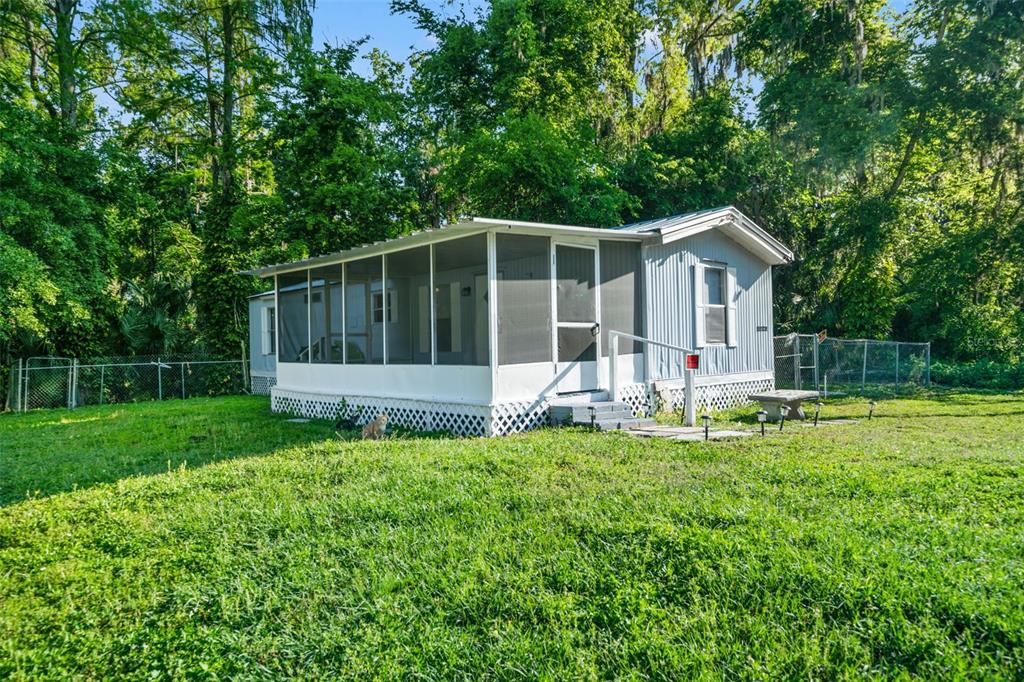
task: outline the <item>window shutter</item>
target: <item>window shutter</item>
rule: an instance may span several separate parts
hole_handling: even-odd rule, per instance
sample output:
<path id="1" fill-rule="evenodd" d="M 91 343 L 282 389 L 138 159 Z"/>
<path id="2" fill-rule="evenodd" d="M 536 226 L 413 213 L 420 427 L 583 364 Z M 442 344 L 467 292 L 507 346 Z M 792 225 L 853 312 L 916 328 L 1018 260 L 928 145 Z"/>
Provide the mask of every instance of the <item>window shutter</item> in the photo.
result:
<path id="1" fill-rule="evenodd" d="M 461 286 L 459 280 L 454 280 L 450 286 L 451 320 L 451 352 L 459 354 L 462 350 L 462 332 L 461 315 L 462 311 L 461 300 Z"/>
<path id="2" fill-rule="evenodd" d="M 694 276 L 695 340 L 695 348 L 701 348 L 705 346 L 705 311 L 704 288 L 704 266 L 698 263 L 693 266 Z"/>
<path id="3" fill-rule="evenodd" d="M 726 290 L 726 332 L 727 346 L 736 348 L 738 335 L 737 314 L 737 303 L 736 299 L 737 295 L 736 270 L 734 267 L 727 267 Z"/>

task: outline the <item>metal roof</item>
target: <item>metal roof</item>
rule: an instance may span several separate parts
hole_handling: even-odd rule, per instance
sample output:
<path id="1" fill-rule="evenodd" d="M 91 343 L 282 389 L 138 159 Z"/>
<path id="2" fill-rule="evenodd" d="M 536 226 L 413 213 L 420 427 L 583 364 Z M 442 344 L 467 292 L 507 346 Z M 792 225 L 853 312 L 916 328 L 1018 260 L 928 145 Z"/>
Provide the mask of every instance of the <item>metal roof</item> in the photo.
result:
<path id="1" fill-rule="evenodd" d="M 643 233 L 658 232 L 664 229 L 669 229 L 683 222 L 715 214 L 722 211 L 726 211 L 732 207 L 727 206 L 709 209 L 683 214 L 661 218 L 653 219 L 626 224 L 611 228 L 617 230 L 638 233 Z"/>
<path id="2" fill-rule="evenodd" d="M 733 206 L 726 206 L 663 218 L 622 225 L 610 228 L 601 228 L 478 217 L 467 218 L 443 227 L 419 231 L 388 240 L 384 240 L 302 260 L 264 266 L 239 273 L 266 277 L 279 273 L 297 271 L 424 245 L 433 242 L 503 227 L 524 234 L 551 234 L 597 236 L 606 239 L 637 241 L 659 235 L 663 242 L 675 241 L 711 228 L 720 228 L 729 236 L 770 263 L 777 264 L 791 262 L 795 257 L 790 250 Z"/>
<path id="3" fill-rule="evenodd" d="M 247 274 L 265 277 L 279 273 L 302 270 L 414 247 L 441 240 L 485 232 L 490 229 L 503 227 L 525 234 L 552 234 L 599 236 L 613 239 L 635 241 L 642 240 L 645 236 L 600 228 L 477 217 L 471 217 L 443 227 L 419 231 L 395 238 L 376 242 L 324 255 L 242 271 L 237 274 Z"/>
<path id="4" fill-rule="evenodd" d="M 716 228 L 720 229 L 731 238 L 772 264 L 781 264 L 792 262 L 795 258 L 794 254 L 784 245 L 734 206 L 725 206 L 618 226 L 613 230 L 642 235 L 659 234 L 665 243 L 688 237 L 706 230 Z"/>

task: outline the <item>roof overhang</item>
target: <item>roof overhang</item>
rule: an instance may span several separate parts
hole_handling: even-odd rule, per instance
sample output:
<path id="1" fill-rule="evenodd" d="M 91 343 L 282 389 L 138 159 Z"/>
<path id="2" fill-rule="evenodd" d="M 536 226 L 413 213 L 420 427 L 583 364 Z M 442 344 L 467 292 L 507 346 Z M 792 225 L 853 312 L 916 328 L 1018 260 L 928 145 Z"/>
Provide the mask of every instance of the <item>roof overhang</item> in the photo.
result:
<path id="1" fill-rule="evenodd" d="M 480 217 L 471 217 L 440 228 L 422 231 L 396 238 L 320 256 L 243 271 L 237 273 L 267 277 L 284 273 L 300 271 L 417 247 L 485 232 L 506 230 L 521 234 L 529 234 L 549 236 L 587 236 L 619 241 L 642 241 L 652 236 L 600 228 L 497 219 Z"/>
<path id="2" fill-rule="evenodd" d="M 684 218 L 670 225 L 656 230 L 665 244 L 687 238 L 708 230 L 717 229 L 768 263 L 774 265 L 780 265 L 793 262 L 796 256 L 789 249 L 736 208 L 729 206 L 721 209 L 694 214 L 692 218 Z"/>

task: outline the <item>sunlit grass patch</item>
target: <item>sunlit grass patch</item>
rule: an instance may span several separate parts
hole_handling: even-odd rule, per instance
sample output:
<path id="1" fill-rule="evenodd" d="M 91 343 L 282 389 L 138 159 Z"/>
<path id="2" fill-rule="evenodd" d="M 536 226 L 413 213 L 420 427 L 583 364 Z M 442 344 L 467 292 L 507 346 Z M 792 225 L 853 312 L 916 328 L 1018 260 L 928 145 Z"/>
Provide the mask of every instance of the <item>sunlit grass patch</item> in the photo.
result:
<path id="1" fill-rule="evenodd" d="M 0 678 L 280 677 L 650 677 L 673 679 L 710 676 L 837 678 L 851 676 L 1020 677 L 1024 672 L 1023 395 L 944 395 L 881 402 L 870 422 L 859 398 L 830 402 L 822 416 L 859 419 L 853 425 L 791 429 L 727 443 L 680 443 L 562 428 L 497 439 L 397 438 L 374 442 L 338 441 L 328 423 L 291 424 L 269 413 L 266 400 L 240 398 L 143 405 L 98 410 L 76 424 L 52 423 L 52 413 L 0 418 L 6 507 L 0 509 Z M 750 408 L 718 417 L 753 429 Z"/>

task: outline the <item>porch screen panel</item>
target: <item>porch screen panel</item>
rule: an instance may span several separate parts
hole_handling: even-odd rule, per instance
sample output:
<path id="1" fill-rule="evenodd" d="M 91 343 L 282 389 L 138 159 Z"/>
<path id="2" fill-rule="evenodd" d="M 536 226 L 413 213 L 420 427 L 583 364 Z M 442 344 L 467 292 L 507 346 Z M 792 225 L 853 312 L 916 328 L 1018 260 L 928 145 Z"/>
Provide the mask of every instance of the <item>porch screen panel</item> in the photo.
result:
<path id="1" fill-rule="evenodd" d="M 339 364 L 343 362 L 343 331 L 341 279 L 342 265 L 333 265 L 311 271 L 310 306 L 310 318 L 311 338 L 310 351 L 313 363 L 330 363 Z"/>
<path id="2" fill-rule="evenodd" d="M 498 307 L 498 362 L 505 365 L 552 361 L 551 336 L 552 313 L 551 308 L 551 262 L 550 242 L 547 237 L 505 234 L 498 234 L 496 238 Z"/>
<path id="3" fill-rule="evenodd" d="M 345 308 L 346 362 L 350 364 L 383 364 L 383 337 L 385 316 L 383 276 L 383 258 L 378 256 L 345 263 Z"/>
<path id="4" fill-rule="evenodd" d="M 281 362 L 308 362 L 309 332 L 307 270 L 296 273 L 289 273 L 278 275 L 278 336 L 279 358 Z"/>
<path id="5" fill-rule="evenodd" d="M 385 301 L 387 305 L 387 330 L 388 362 L 394 364 L 431 364 L 430 333 L 429 281 L 430 265 L 429 246 L 386 254 L 387 297 Z"/>
<path id="6" fill-rule="evenodd" d="M 600 241 L 601 316 L 602 356 L 608 356 L 610 351 L 609 332 L 613 330 L 642 336 L 642 294 L 640 268 L 640 245 L 628 242 Z M 642 344 L 624 339 L 619 340 L 619 354 L 642 353 Z"/>
<path id="7" fill-rule="evenodd" d="M 438 243 L 434 247 L 434 294 L 437 359 L 438 365 L 487 365 L 489 361 L 489 346 L 487 296 L 488 285 L 487 270 L 487 236 L 482 234 Z"/>

